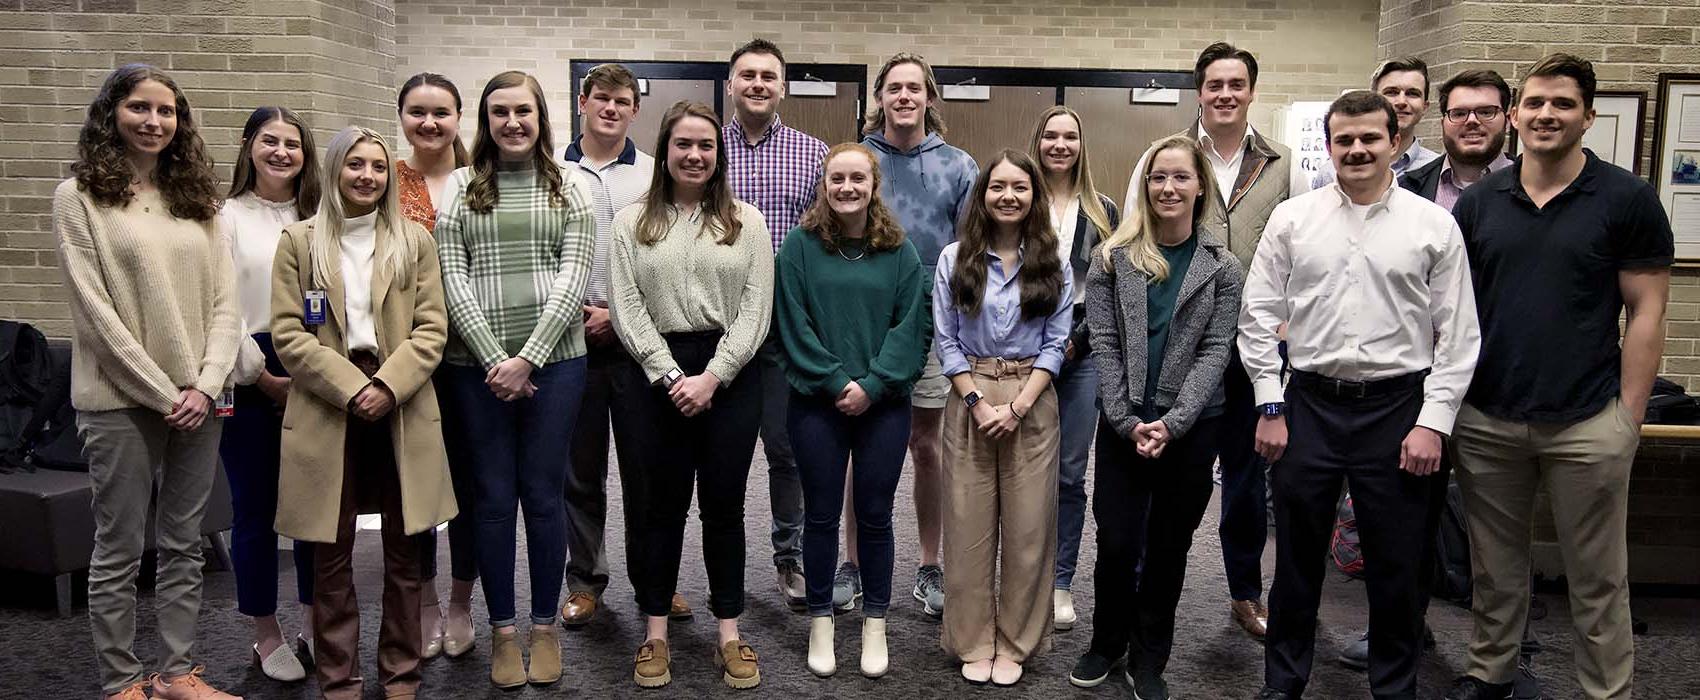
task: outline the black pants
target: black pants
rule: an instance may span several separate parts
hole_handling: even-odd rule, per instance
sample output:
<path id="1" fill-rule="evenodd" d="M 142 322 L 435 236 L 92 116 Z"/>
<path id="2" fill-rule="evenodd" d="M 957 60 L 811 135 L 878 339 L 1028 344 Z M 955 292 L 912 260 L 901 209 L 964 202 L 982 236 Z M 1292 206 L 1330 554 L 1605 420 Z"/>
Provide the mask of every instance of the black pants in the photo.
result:
<path id="1" fill-rule="evenodd" d="M 1219 532 L 1229 593 L 1233 600 L 1258 600 L 1262 598 L 1262 557 L 1268 534 L 1266 463 L 1253 449 L 1258 416 L 1250 380 L 1235 348 L 1231 353 L 1223 381 L 1225 404 L 1220 426 L 1221 504 Z"/>
<path id="2" fill-rule="evenodd" d="M 1277 535 L 1276 575 L 1271 589 L 1265 665 L 1266 685 L 1301 696 L 1313 664 L 1317 612 L 1326 570 L 1327 551 L 1342 481 L 1350 485 L 1365 562 L 1364 576 L 1369 602 L 1369 684 L 1375 698 L 1414 698 L 1421 645 L 1422 618 L 1429 582 L 1428 563 L 1444 499 L 1447 475 L 1443 469 L 1421 478 L 1399 469 L 1401 445 L 1417 419 L 1423 401 L 1420 376 L 1403 389 L 1367 398 L 1339 398 L 1311 389 L 1297 376 L 1286 392 L 1287 450 L 1272 469 Z"/>
<path id="3" fill-rule="evenodd" d="M 638 539 L 637 554 L 630 564 L 638 606 L 646 616 L 666 616 L 677 584 L 685 527 L 694 485 L 702 525 L 703 553 L 710 586 L 710 611 L 719 619 L 737 618 L 743 612 L 745 551 L 744 512 L 745 486 L 759 428 L 762 397 L 760 375 L 755 367 L 745 367 L 730 384 L 723 384 L 713 396 L 710 409 L 688 419 L 679 412 L 664 389 L 650 384 L 641 367 L 634 362 L 615 379 L 613 390 L 625 403 L 612 415 L 616 433 L 639 438 L 620 442 L 621 449 L 630 444 L 630 468 L 641 474 L 647 494 L 630 534 Z M 715 353 L 721 332 L 665 334 L 672 356 L 686 376 L 700 374 Z"/>
<path id="4" fill-rule="evenodd" d="M 609 345 L 590 345 L 587 354 L 586 385 L 571 445 L 572 465 L 566 477 L 564 496 L 569 524 L 566 584 L 570 592 L 591 592 L 600 597 L 609 582 L 605 545 L 608 496 L 606 487 L 611 417 L 630 403 L 614 391 L 616 378 L 632 370 L 635 364 L 618 340 L 614 338 Z M 625 538 L 629 577 L 634 570 L 629 564 L 636 561 L 634 538 L 630 536 L 634 502 L 644 502 L 642 478 L 621 459 L 619 468 L 628 533 Z M 615 444 L 622 455 L 629 450 L 632 438 L 648 439 L 648 432 L 631 435 L 615 432 Z"/>
<path id="5" fill-rule="evenodd" d="M 1173 645 L 1175 612 L 1183 587 L 1189 549 L 1214 489 L 1211 470 L 1221 423 L 1219 417 L 1200 420 L 1186 434 L 1170 443 L 1156 460 L 1138 456 L 1135 443 L 1101 418 L 1096 441 L 1096 469 L 1093 511 L 1097 527 L 1098 555 L 1095 566 L 1096 589 L 1091 651 L 1112 661 L 1127 652 L 1130 669 L 1162 675 Z"/>

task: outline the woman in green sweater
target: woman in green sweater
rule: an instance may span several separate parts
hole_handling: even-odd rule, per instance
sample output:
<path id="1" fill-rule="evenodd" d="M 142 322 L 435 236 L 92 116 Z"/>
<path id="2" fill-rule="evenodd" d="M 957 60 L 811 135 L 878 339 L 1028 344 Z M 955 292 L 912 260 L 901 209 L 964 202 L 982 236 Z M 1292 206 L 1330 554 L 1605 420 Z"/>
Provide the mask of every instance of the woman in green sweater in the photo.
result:
<path id="1" fill-rule="evenodd" d="M 823 677 L 834 673 L 832 594 L 840 511 L 849 471 L 864 592 L 861 670 L 868 677 L 882 676 L 888 668 L 884 619 L 890 598 L 893 553 L 892 510 L 910 428 L 909 392 L 924 365 L 931 338 L 931 320 L 923 297 L 927 278 L 915 248 L 879 197 L 880 176 L 874 155 L 866 146 L 846 143 L 829 150 L 818 195 L 799 227 L 787 236 L 776 261 L 778 328 L 788 355 L 786 374 L 792 390 L 788 424 L 804 489 L 805 512 L 804 549 L 808 609 L 811 616 L 808 668 Z"/>

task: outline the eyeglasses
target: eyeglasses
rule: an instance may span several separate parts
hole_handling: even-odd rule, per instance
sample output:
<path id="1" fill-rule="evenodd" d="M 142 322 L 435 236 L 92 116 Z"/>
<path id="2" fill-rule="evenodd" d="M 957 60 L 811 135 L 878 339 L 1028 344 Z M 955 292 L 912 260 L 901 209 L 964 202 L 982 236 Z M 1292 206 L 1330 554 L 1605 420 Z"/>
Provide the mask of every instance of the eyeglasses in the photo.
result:
<path id="1" fill-rule="evenodd" d="M 1183 187 L 1188 185 L 1196 179 L 1193 175 L 1186 173 L 1179 173 L 1171 175 L 1163 173 L 1154 173 L 1146 176 L 1146 180 L 1150 185 L 1161 187 L 1171 182 L 1178 187 Z"/>
<path id="2" fill-rule="evenodd" d="M 1500 107 L 1490 105 L 1471 109 L 1459 108 L 1449 109 L 1444 112 L 1445 117 L 1450 123 L 1461 124 L 1467 122 L 1472 113 L 1481 123 L 1486 123 L 1496 119 L 1504 113 Z"/>

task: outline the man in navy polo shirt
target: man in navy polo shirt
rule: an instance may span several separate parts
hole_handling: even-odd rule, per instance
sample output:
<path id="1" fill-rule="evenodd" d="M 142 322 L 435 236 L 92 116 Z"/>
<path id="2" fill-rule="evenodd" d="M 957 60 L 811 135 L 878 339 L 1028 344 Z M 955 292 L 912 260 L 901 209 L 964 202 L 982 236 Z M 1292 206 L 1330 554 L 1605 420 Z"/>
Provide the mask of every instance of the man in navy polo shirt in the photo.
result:
<path id="1" fill-rule="evenodd" d="M 1541 60 L 1527 74 L 1511 114 L 1526 154 L 1513 166 L 1497 171 L 1463 193 L 1455 206 L 1473 272 L 1483 343 L 1476 374 L 1457 418 L 1452 449 L 1465 504 L 1472 552 L 1474 632 L 1465 671 L 1446 697 L 1458 700 L 1509 697 L 1529 605 L 1530 544 L 1535 496 L 1541 489 L 1549 493 L 1572 604 L 1578 680 L 1588 698 L 1629 698 L 1631 693 L 1633 650 L 1627 574 L 1626 518 L 1630 472 L 1650 391 L 1662 353 L 1673 236 L 1660 201 L 1648 183 L 1582 149 L 1579 142 L 1594 120 L 1595 73 L 1589 61 L 1556 53 Z M 1619 313 L 1627 319 L 1619 342 Z"/>

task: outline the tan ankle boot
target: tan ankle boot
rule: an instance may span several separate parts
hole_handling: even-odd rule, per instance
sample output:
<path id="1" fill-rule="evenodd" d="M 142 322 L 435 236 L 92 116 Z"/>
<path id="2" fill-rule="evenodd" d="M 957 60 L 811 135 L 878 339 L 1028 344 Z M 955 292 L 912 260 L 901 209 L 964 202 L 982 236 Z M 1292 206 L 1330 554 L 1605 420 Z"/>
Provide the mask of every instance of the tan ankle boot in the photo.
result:
<path id="1" fill-rule="evenodd" d="M 490 680 L 496 687 L 506 689 L 515 688 L 525 685 L 528 679 L 524 660 L 516 630 L 505 632 L 492 632 Z"/>
<path id="2" fill-rule="evenodd" d="M 529 647 L 529 666 L 527 674 L 530 683 L 536 685 L 546 685 L 554 683 L 562 677 L 562 655 L 556 627 L 552 624 L 545 626 L 533 626 L 530 632 Z"/>

